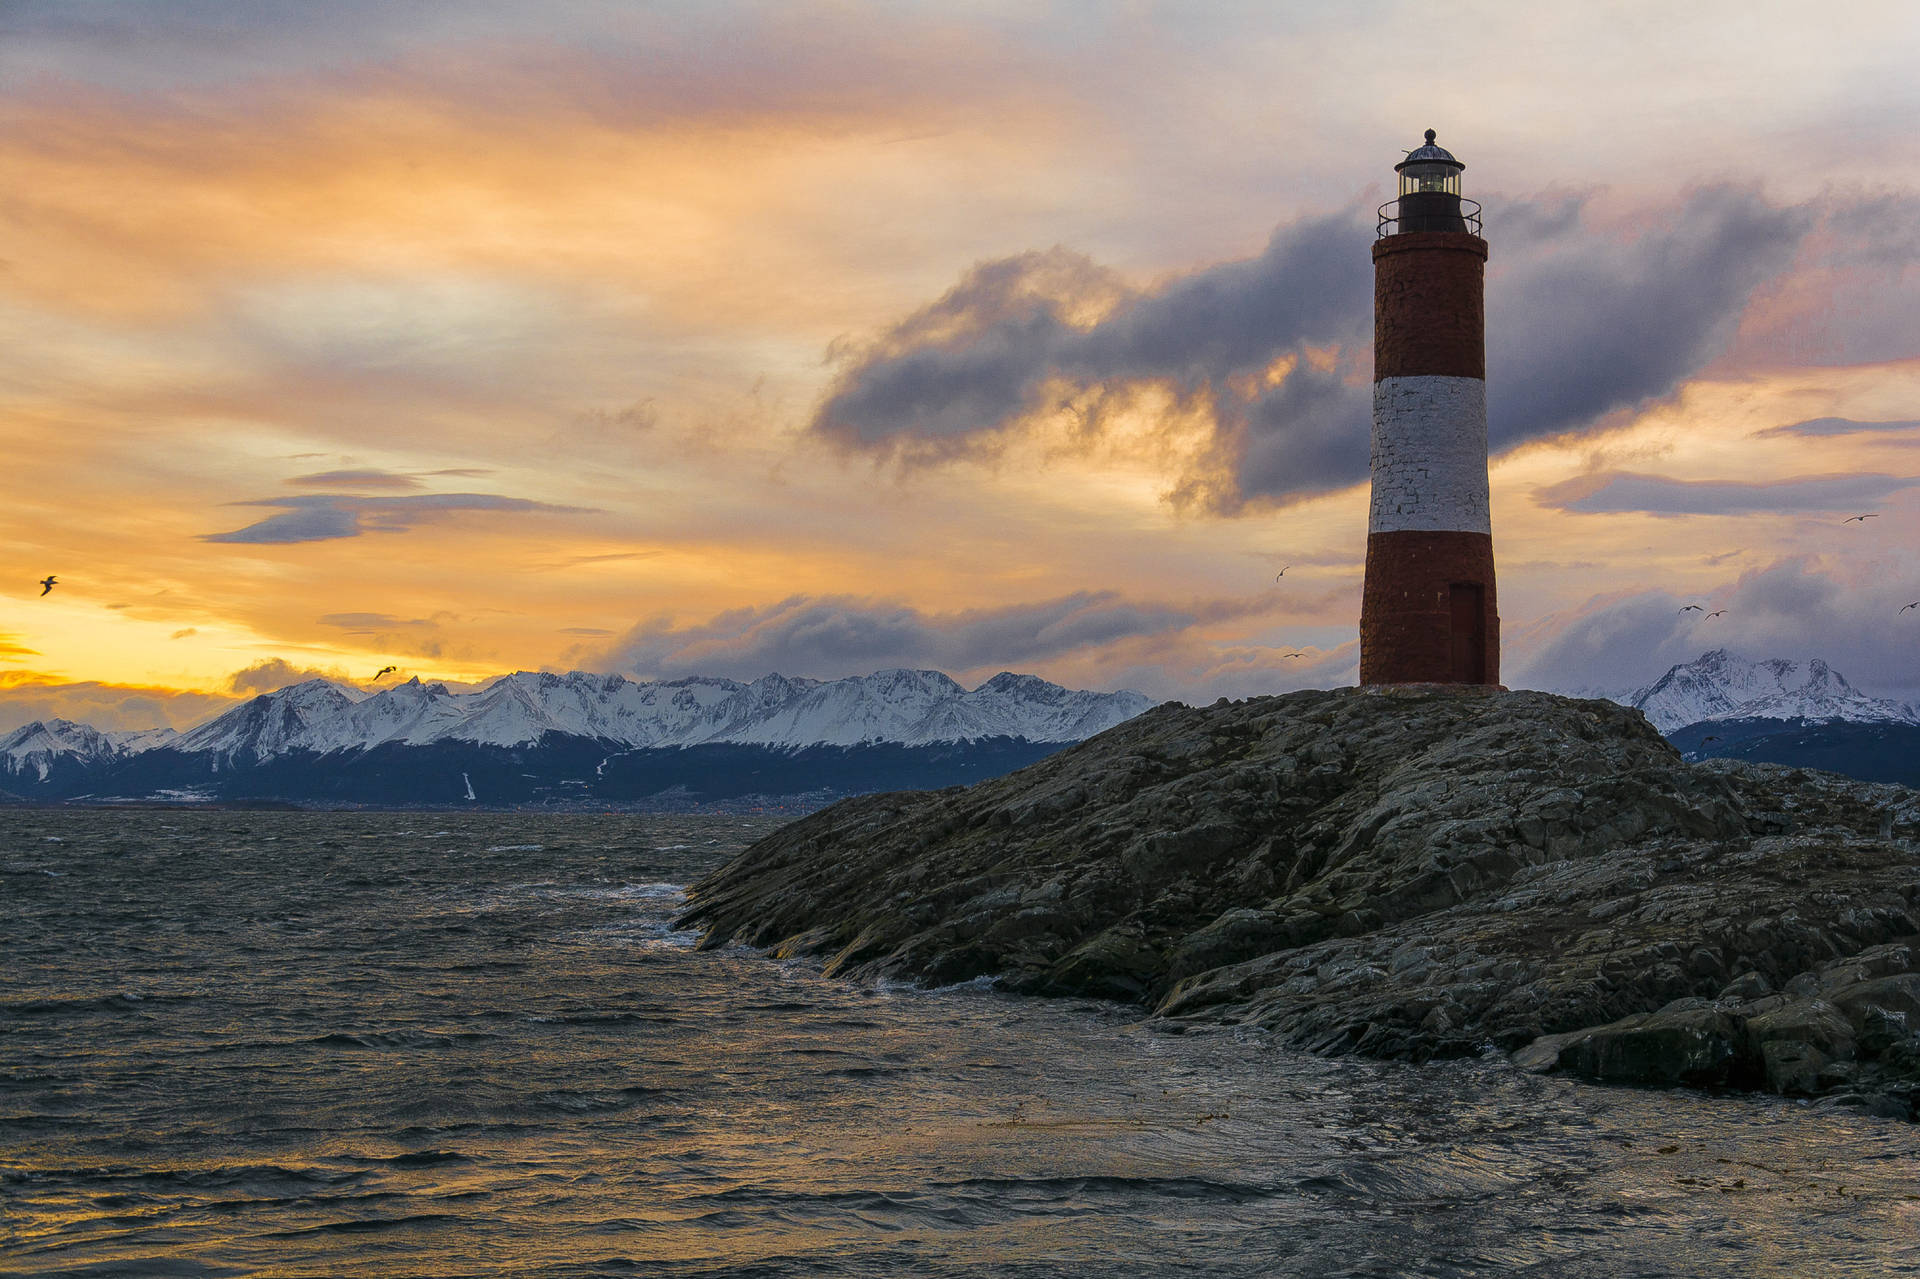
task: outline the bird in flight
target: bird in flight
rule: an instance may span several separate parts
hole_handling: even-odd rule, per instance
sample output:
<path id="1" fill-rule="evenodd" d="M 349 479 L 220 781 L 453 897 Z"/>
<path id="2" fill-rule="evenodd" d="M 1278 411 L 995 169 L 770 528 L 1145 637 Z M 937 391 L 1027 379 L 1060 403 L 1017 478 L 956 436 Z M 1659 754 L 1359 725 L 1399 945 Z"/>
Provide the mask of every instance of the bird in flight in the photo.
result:
<path id="1" fill-rule="evenodd" d="M 1677 610 L 1680 614 L 1688 611 L 1704 611 L 1703 606 L 1697 605 L 1687 605 Z"/>
<path id="2" fill-rule="evenodd" d="M 1878 518 L 1877 514 L 1867 514 L 1857 515 L 1844 520 L 1843 523 L 1860 522 L 1872 518 Z"/>
<path id="3" fill-rule="evenodd" d="M 397 668 L 392 665 L 386 665 L 372 678 L 377 681 L 386 675 L 395 671 Z"/>
<path id="4" fill-rule="evenodd" d="M 1898 612 L 1903 613 L 1908 610 L 1920 608 L 1920 601 L 1915 601 L 1904 606 Z"/>
<path id="5" fill-rule="evenodd" d="M 1718 736 L 1713 735 L 1709 735 L 1701 738 L 1701 744 L 1703 745 L 1708 742 L 1719 740 Z"/>
<path id="6" fill-rule="evenodd" d="M 1282 568 L 1275 576 L 1275 581 L 1279 581 L 1284 575 L 1287 570 L 1292 565 L 1289 565 Z"/>
<path id="7" fill-rule="evenodd" d="M 1282 659 L 1287 659 L 1298 658 L 1306 656 L 1305 652 L 1298 651 L 1282 654 Z"/>
<path id="8" fill-rule="evenodd" d="M 1726 610 L 1719 610 L 1705 614 L 1705 618 L 1708 619 L 1724 615 Z"/>
<path id="9" fill-rule="evenodd" d="M 56 576 L 50 575 L 38 583 L 42 586 L 41 597 L 49 593 L 58 580 Z"/>

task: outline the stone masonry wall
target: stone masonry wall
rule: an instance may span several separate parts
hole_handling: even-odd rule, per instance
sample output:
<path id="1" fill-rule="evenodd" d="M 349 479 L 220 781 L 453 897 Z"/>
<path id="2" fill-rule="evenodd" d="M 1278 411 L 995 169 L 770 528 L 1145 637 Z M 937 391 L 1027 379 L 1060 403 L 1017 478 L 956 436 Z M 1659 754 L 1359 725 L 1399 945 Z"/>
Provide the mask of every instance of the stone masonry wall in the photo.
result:
<path id="1" fill-rule="evenodd" d="M 1375 379 L 1430 375 L 1485 379 L 1483 275 L 1488 249 L 1485 240 L 1458 232 L 1423 232 L 1389 236 L 1373 242 L 1375 268 Z"/>
<path id="2" fill-rule="evenodd" d="M 1486 643 L 1485 684 L 1499 684 L 1499 627 L 1491 536 L 1484 532 L 1402 531 L 1369 534 L 1363 591 L 1360 684 L 1452 682 L 1450 588 L 1453 583 L 1472 583 L 1482 586 Z"/>
<path id="3" fill-rule="evenodd" d="M 1373 533 L 1412 530 L 1466 531 L 1490 534 L 1484 380 L 1476 378 L 1427 376 L 1386 378 L 1375 383 L 1371 452 L 1372 478 L 1369 531 Z"/>
<path id="4" fill-rule="evenodd" d="M 1361 625 L 1361 684 L 1454 682 L 1451 589 L 1454 584 L 1476 584 L 1483 592 L 1486 684 L 1498 684 L 1499 636 L 1486 475 L 1484 304 L 1485 240 L 1461 232 L 1413 232 L 1375 241 L 1375 409 L 1372 441 L 1373 489 Z"/>

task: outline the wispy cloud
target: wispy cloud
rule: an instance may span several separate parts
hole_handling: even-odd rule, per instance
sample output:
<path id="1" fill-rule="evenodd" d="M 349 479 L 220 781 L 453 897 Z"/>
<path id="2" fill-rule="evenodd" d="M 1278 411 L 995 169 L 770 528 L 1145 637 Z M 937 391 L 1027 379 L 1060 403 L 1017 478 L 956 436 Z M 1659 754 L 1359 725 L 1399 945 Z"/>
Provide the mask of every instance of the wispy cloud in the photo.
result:
<path id="1" fill-rule="evenodd" d="M 422 482 L 412 476 L 376 469 L 343 469 L 316 473 L 291 478 L 286 482 L 292 485 L 319 487 L 374 488 L 413 490 L 423 487 Z"/>
<path id="2" fill-rule="evenodd" d="M 458 512 L 581 514 L 589 509 L 486 494 L 435 494 L 392 498 L 312 495 L 252 500 L 235 504 L 285 508 L 286 512 L 227 533 L 204 535 L 200 540 L 217 543 L 286 544 L 354 537 L 366 533 L 403 532 Z"/>
<path id="3" fill-rule="evenodd" d="M 1691 481 L 1659 476 L 1615 471 L 1580 477 L 1536 490 L 1533 498 L 1541 505 L 1565 511 L 1585 513 L 1639 512 L 1662 516 L 1711 515 L 1857 510 L 1874 505 L 1894 493 L 1920 486 L 1920 476 L 1905 477 L 1881 474 L 1846 474 L 1797 477 L 1774 481 Z"/>
<path id="4" fill-rule="evenodd" d="M 1828 437 L 1913 431 L 1920 427 L 1920 420 L 1861 421 L 1839 417 L 1822 417 L 1761 430 L 1755 433 L 1755 437 L 1801 436 L 1808 437 Z"/>
<path id="5" fill-rule="evenodd" d="M 539 567 L 550 570 L 562 569 L 593 564 L 618 562 L 659 557 L 663 553 L 655 548 L 650 550 L 617 552 L 578 555 L 550 564 L 544 564 Z"/>
<path id="6" fill-rule="evenodd" d="M 389 614 L 365 612 L 349 612 L 323 615 L 317 619 L 319 624 L 351 631 L 366 632 L 404 628 L 434 628 L 438 625 L 434 620 L 424 618 L 404 619 Z"/>

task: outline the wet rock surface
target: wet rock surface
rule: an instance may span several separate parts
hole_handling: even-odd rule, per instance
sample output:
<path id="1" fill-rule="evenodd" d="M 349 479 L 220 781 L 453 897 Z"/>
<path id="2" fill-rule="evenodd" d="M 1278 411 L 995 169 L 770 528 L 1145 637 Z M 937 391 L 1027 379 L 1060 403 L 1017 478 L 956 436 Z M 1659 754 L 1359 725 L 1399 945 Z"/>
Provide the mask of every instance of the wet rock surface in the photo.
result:
<path id="1" fill-rule="evenodd" d="M 946 984 L 990 974 L 1012 991 L 1136 1001 L 1173 1025 L 1202 1021 L 1258 1025 L 1309 1051 L 1416 1060 L 1501 1049 L 1523 1066 L 1608 1082 L 1763 1089 L 1913 1118 L 1920 1083 L 1920 791 L 1723 759 L 1688 765 L 1636 710 L 1538 693 L 1416 688 L 1303 692 L 1194 709 L 1170 703 L 1025 770 L 968 788 L 853 798 L 782 828 L 697 885 L 684 923 L 704 929 L 703 946 L 738 942 L 825 959 L 830 973 Z"/>

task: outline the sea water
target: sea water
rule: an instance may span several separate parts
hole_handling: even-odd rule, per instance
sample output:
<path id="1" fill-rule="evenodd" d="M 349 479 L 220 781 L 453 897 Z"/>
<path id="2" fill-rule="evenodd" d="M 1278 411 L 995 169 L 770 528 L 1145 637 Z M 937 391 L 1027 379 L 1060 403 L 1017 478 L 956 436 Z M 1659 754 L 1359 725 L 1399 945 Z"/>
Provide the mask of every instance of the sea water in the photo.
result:
<path id="1" fill-rule="evenodd" d="M 701 952 L 671 925 L 687 884 L 775 824 L 751 817 L 10 810 L 0 813 L 0 1272 L 8 1275 L 1317 1276 L 1879 1276 L 1920 1271 L 1920 1137 L 1913 1126 L 1779 1100 L 1606 1089 L 1526 1075 L 1495 1059 L 1415 1066 L 1305 1057 L 1249 1032 L 1169 1034 L 1117 1004 L 1021 999 L 978 984 L 935 991 L 847 983 L 740 948 Z"/>

